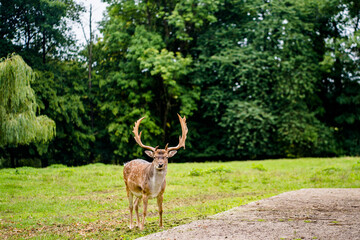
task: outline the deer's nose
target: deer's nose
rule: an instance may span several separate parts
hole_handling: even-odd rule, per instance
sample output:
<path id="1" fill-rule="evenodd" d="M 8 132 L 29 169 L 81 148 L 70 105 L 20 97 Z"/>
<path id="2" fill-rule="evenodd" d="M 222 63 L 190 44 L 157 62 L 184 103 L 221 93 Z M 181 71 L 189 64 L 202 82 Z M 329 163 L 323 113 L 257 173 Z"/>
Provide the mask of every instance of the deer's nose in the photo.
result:
<path id="1" fill-rule="evenodd" d="M 160 168 L 161 168 L 165 165 L 163 163 L 159 163 L 158 166 Z"/>

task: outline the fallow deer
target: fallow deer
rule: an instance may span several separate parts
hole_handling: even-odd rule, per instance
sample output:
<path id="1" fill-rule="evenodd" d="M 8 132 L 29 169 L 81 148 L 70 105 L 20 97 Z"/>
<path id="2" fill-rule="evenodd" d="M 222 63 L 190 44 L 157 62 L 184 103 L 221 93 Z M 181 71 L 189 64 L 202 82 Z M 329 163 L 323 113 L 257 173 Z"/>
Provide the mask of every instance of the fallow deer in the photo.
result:
<path id="1" fill-rule="evenodd" d="M 141 159 L 135 159 L 125 164 L 123 171 L 123 175 L 126 187 L 127 194 L 129 202 L 130 218 L 130 229 L 133 229 L 133 207 L 135 209 L 137 220 L 137 225 L 142 231 L 144 228 L 145 220 L 147 212 L 148 199 L 157 198 L 157 202 L 159 210 L 159 227 L 162 227 L 162 218 L 163 208 L 162 210 L 163 196 L 166 185 L 166 176 L 167 172 L 168 158 L 173 157 L 182 146 L 185 150 L 185 142 L 188 130 L 185 116 L 183 119 L 178 113 L 178 117 L 181 125 L 182 132 L 182 136 L 179 137 L 179 144 L 175 147 L 168 147 L 167 143 L 164 149 L 158 149 L 158 146 L 154 148 L 154 147 L 144 145 L 141 140 L 141 133 L 143 132 L 138 133 L 138 129 L 141 122 L 145 117 L 143 117 L 136 121 L 133 130 L 135 140 L 142 148 L 147 149 L 145 152 L 149 157 L 153 158 L 152 163 L 146 161 Z M 138 210 L 141 198 L 143 202 L 143 216 L 141 224 L 140 222 Z M 133 201 L 134 195 L 136 199 Z"/>

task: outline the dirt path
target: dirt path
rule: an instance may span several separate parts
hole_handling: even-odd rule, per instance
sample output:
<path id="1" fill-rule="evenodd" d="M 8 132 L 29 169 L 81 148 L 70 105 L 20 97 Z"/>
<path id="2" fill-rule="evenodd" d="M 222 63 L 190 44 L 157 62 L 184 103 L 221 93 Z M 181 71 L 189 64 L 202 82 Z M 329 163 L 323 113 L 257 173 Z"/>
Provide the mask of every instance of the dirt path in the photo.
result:
<path id="1" fill-rule="evenodd" d="M 205 220 L 200 220 L 165 231 L 140 238 L 141 240 L 158 239 L 170 240 L 211 239 L 244 239 L 248 240 L 269 239 L 316 239 L 353 240 L 360 239 L 360 188 L 358 189 L 305 189 L 284 193 L 270 198 L 247 204 L 213 216 Z"/>

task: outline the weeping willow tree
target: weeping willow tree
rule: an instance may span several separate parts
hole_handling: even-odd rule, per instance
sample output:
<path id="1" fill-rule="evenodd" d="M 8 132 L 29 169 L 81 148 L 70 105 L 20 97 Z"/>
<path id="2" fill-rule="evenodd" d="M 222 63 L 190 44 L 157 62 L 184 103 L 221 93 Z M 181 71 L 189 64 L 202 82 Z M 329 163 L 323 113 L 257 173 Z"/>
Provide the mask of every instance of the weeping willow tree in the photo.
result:
<path id="1" fill-rule="evenodd" d="M 35 79 L 35 74 L 19 55 L 13 55 L 0 61 L 0 147 L 8 147 L 13 148 L 19 145 L 26 145 L 33 142 L 45 142 L 51 140 L 55 134 L 55 122 L 46 116 L 36 116 L 37 107 L 34 90 L 31 88 L 30 83 Z M 15 159 L 12 156 L 11 162 L 12 166 L 16 167 Z"/>

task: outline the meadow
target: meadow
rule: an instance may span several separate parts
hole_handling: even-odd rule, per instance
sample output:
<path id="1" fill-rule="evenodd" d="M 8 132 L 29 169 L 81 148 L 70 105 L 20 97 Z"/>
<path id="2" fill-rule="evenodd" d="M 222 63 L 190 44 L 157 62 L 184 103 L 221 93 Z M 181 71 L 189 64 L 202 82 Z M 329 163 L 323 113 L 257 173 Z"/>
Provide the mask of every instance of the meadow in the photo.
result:
<path id="1" fill-rule="evenodd" d="M 79 167 L 68 167 L 61 165 L 55 165 L 42 169 L 25 167 L 14 169 L 0 169 L 0 239 L 132 239 L 162 230 L 158 228 L 158 220 L 156 200 L 150 200 L 149 204 L 147 221 L 144 231 L 128 230 L 128 203 L 122 175 L 123 166 L 98 164 L 93 164 Z M 203 163 L 170 163 L 168 167 L 167 186 L 164 196 L 164 229 L 166 229 L 224 211 L 240 205 L 279 194 L 283 192 L 306 188 L 360 188 L 360 157 L 344 157 L 342 158 L 310 158 L 255 161 L 213 162 Z"/>

